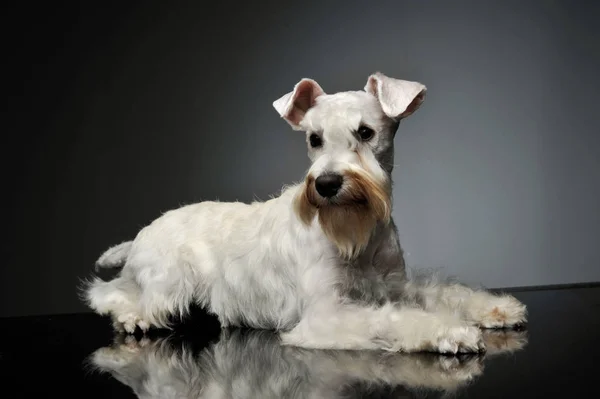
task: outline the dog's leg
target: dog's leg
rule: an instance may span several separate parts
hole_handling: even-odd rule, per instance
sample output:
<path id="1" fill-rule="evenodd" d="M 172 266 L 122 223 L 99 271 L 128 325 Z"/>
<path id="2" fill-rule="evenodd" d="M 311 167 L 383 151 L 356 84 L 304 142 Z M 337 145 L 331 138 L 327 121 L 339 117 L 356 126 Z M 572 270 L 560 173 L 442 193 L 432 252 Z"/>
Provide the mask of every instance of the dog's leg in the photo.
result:
<path id="1" fill-rule="evenodd" d="M 191 266 L 196 262 L 190 249 L 184 246 L 180 246 L 177 252 L 173 252 L 170 256 L 164 256 L 153 262 L 145 265 L 141 272 L 137 272 L 137 279 L 141 285 L 140 306 L 143 318 L 158 328 L 171 329 L 175 323 L 188 316 L 192 304 L 197 302 L 199 292 L 204 279 L 200 274 L 199 270 Z"/>
<path id="2" fill-rule="evenodd" d="M 175 279 L 157 279 L 145 284 L 140 299 L 140 306 L 144 319 L 148 320 L 151 324 L 159 328 L 171 329 L 177 321 L 181 321 L 188 316 L 190 308 L 194 300 L 194 283 L 184 279 L 179 281 Z"/>
<path id="3" fill-rule="evenodd" d="M 426 351 L 446 353 L 471 352 L 478 352 L 484 349 L 481 331 L 448 313 L 438 312 L 427 312 L 419 308 L 399 307 L 390 304 L 379 307 L 369 307 L 351 304 L 329 303 L 319 300 L 317 305 L 307 309 L 298 325 L 288 332 L 282 333 L 281 337 L 284 344 L 308 348 L 325 349 L 378 349 L 409 352 Z"/>
<path id="4" fill-rule="evenodd" d="M 496 294 L 482 290 L 473 289 L 461 284 L 431 281 L 426 282 L 412 281 L 407 283 L 405 289 L 408 296 L 413 298 L 427 310 L 432 311 L 445 310 L 453 312 L 459 312 L 470 324 L 485 328 L 499 328 L 512 327 L 526 323 L 527 319 L 527 313 L 526 306 L 511 295 L 505 294 Z"/>
<path id="5" fill-rule="evenodd" d="M 395 230 L 390 230 L 390 235 L 387 241 L 382 241 L 383 245 L 377 251 L 373 261 L 380 269 L 385 270 L 385 284 L 392 300 L 402 302 L 407 299 L 428 311 L 441 311 L 458 314 L 469 323 L 484 328 L 499 328 L 515 326 L 526 322 L 526 306 L 512 296 L 493 294 L 484 290 L 476 290 L 461 284 L 448 281 L 438 280 L 435 275 L 416 275 L 407 280 L 404 270 L 404 261 Z"/>
<path id="6" fill-rule="evenodd" d="M 140 288 L 134 280 L 123 276 L 119 276 L 113 280 L 106 282 L 99 279 L 95 279 L 85 285 L 83 294 L 84 298 L 88 305 L 99 314 L 104 315 L 110 315 L 113 320 L 113 324 L 116 330 L 130 333 L 134 332 L 137 326 L 144 332 L 150 327 L 148 322 L 141 317 L 141 312 L 139 306 Z"/>

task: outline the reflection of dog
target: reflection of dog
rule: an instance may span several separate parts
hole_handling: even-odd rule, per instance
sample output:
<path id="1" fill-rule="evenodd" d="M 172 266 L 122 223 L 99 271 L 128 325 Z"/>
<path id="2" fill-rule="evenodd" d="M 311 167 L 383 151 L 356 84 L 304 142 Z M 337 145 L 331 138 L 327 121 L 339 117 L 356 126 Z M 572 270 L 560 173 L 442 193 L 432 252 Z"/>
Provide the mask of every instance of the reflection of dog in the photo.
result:
<path id="1" fill-rule="evenodd" d="M 482 373 L 484 355 L 463 355 L 452 357 L 429 353 L 406 354 L 364 351 L 312 350 L 281 345 L 277 335 L 270 331 L 248 330 L 223 330 L 223 335 L 217 343 L 196 354 L 186 342 L 178 343 L 169 338 L 160 338 L 154 341 L 147 338 L 138 341 L 131 335 L 125 337 L 120 335 L 113 346 L 99 349 L 89 357 L 92 368 L 108 373 L 130 388 L 141 398 L 310 398 L 365 397 L 367 392 L 397 390 L 431 390 L 454 391 L 463 387 Z M 502 352 L 502 348 L 518 349 L 524 345 L 525 333 L 511 332 L 494 335 L 496 353 Z"/>
<path id="2" fill-rule="evenodd" d="M 124 267 L 113 281 L 92 280 L 85 288 L 85 300 L 98 313 L 112 315 L 116 327 L 132 333 L 136 328 L 169 327 L 173 317 L 184 317 L 193 303 L 217 315 L 223 326 L 245 326 L 279 330 L 284 343 L 303 347 L 333 349 L 381 349 L 395 351 L 475 352 L 483 349 L 482 333 L 478 327 L 508 327 L 525 321 L 525 306 L 512 297 L 494 295 L 455 284 L 418 283 L 406 279 L 403 254 L 392 217 L 391 176 L 394 163 L 394 138 L 400 121 L 415 112 L 424 101 L 426 89 L 421 83 L 394 79 L 377 72 L 369 77 L 364 91 L 343 92 L 329 95 L 312 79 L 302 79 L 291 92 L 274 102 L 274 107 L 293 129 L 305 131 L 311 165 L 303 182 L 284 189 L 277 198 L 249 204 L 208 201 L 169 211 L 140 231 L 135 239 L 108 249 L 97 262 L 98 267 Z"/>
<path id="3" fill-rule="evenodd" d="M 484 330 L 483 336 L 486 347 L 486 355 L 489 357 L 501 354 L 510 354 L 524 349 L 528 342 L 527 335 L 525 331 L 520 331 L 500 329 L 501 330 Z"/>

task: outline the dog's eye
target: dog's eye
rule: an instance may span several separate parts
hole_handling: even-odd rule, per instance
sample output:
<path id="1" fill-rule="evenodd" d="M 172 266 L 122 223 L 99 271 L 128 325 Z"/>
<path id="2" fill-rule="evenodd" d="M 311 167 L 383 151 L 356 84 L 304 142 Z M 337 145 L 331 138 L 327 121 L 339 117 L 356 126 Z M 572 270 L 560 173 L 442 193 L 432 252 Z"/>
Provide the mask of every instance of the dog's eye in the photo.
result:
<path id="1" fill-rule="evenodd" d="M 316 148 L 321 146 L 322 145 L 322 141 L 320 137 L 316 134 L 314 133 L 310 135 L 309 140 L 311 147 Z"/>
<path id="2" fill-rule="evenodd" d="M 362 141 L 367 141 L 371 139 L 374 135 L 374 131 L 370 128 L 366 126 L 361 126 L 358 130 L 357 132 L 359 136 Z"/>

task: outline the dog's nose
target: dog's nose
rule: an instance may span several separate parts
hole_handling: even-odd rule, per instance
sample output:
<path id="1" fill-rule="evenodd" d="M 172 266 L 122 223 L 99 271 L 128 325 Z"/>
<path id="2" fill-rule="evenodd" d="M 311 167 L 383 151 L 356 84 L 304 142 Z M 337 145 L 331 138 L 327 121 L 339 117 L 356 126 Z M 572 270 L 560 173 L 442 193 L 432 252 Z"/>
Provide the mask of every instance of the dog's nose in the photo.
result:
<path id="1" fill-rule="evenodd" d="M 322 197 L 329 198 L 335 196 L 338 192 L 342 186 L 343 180 L 342 176 L 337 174 L 325 174 L 318 177 L 315 181 L 315 187 L 317 191 Z"/>

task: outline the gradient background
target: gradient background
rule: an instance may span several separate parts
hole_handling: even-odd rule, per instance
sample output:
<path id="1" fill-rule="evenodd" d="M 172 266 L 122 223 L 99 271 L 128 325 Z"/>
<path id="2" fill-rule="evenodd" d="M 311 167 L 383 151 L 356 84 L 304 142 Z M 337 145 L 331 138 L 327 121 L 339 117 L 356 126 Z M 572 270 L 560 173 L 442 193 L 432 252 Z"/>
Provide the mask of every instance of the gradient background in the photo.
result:
<path id="1" fill-rule="evenodd" d="M 392 77 L 421 81 L 430 89 L 425 106 L 402 124 L 396 139 L 395 216 L 410 267 L 439 268 L 469 284 L 504 287 L 600 281 L 599 231 L 600 227 L 600 133 L 599 129 L 600 3 L 591 1 L 353 1 L 289 2 L 274 1 L 202 4 L 198 2 L 133 2 L 63 5 L 57 3 L 6 9 L 3 15 L 4 88 L 2 166 L 5 197 L 0 316 L 88 311 L 77 299 L 76 284 L 91 272 L 95 259 L 109 246 L 134 237 L 138 230 L 168 209 L 204 199 L 241 200 L 265 199 L 286 184 L 301 178 L 308 165 L 303 134 L 291 130 L 270 105 L 303 77 L 315 78 L 327 92 L 362 89 L 369 74 L 378 70 Z"/>

